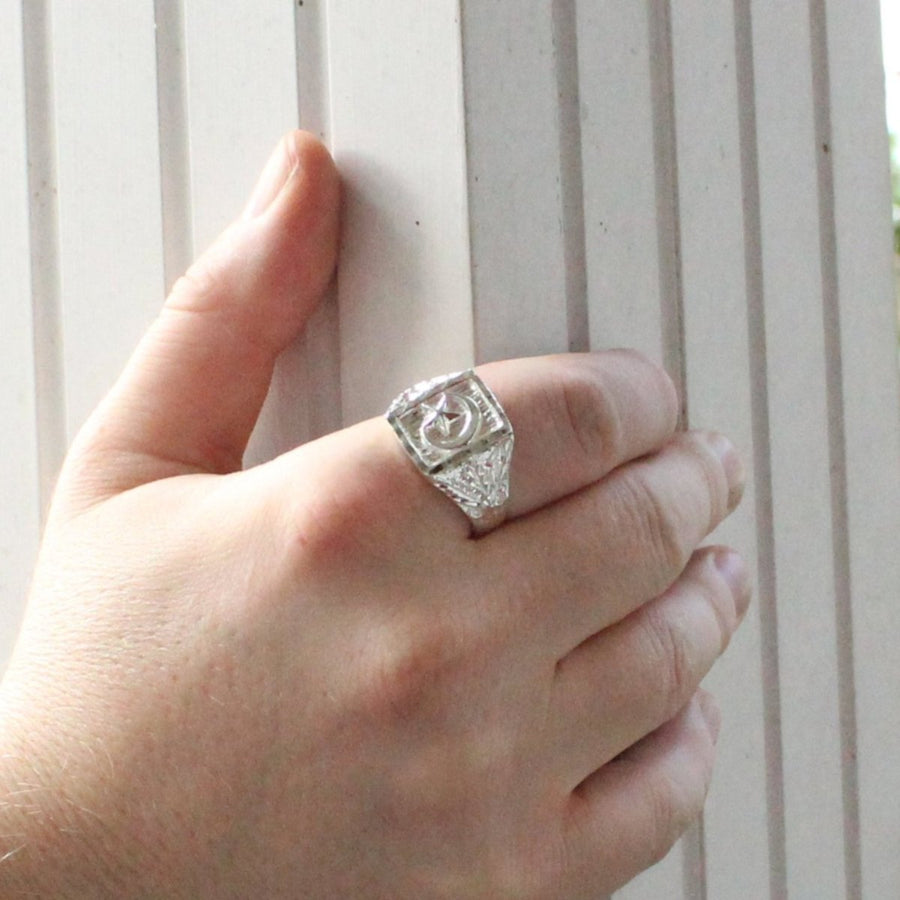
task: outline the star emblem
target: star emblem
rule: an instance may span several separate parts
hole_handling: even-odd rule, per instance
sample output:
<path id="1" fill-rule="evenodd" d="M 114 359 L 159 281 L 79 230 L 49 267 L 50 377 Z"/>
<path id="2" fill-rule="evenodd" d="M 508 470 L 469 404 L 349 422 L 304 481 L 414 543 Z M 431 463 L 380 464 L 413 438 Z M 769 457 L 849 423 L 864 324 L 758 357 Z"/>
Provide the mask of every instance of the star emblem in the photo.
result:
<path id="1" fill-rule="evenodd" d="M 470 398 L 456 393 L 444 392 L 439 395 L 430 403 L 426 402 L 422 404 L 423 415 L 421 433 L 425 441 L 434 447 L 444 450 L 459 448 L 466 444 L 476 431 L 480 416 L 477 408 Z"/>
<path id="2" fill-rule="evenodd" d="M 423 422 L 423 427 L 430 430 L 435 428 L 443 437 L 449 437 L 454 428 L 457 421 L 465 415 L 464 411 L 451 408 L 449 402 L 447 394 L 442 393 L 435 404 L 423 404 L 423 408 L 426 412 Z"/>

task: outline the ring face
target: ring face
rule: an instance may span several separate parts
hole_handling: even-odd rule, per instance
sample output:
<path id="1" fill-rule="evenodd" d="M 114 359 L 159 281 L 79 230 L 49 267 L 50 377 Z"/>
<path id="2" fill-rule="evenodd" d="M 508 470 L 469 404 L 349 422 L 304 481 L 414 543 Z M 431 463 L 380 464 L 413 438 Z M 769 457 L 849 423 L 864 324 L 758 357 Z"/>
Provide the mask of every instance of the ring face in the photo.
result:
<path id="1" fill-rule="evenodd" d="M 487 530 L 486 523 L 496 524 L 509 493 L 509 468 L 514 441 L 512 426 L 496 397 L 473 371 L 469 370 L 422 382 L 405 391 L 392 404 L 385 415 L 413 462 L 428 479 L 457 503 L 473 522 L 477 530 Z"/>

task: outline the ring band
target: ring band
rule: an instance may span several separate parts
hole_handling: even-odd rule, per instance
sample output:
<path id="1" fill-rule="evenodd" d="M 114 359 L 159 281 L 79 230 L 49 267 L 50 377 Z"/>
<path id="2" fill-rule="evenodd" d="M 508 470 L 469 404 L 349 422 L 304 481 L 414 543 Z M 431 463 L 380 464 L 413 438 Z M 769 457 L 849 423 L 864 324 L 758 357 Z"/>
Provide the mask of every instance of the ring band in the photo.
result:
<path id="1" fill-rule="evenodd" d="M 474 533 L 483 534 L 501 524 L 509 494 L 509 472 L 514 440 L 513 428 L 499 401 L 474 371 L 467 370 L 416 384 L 398 396 L 386 412 L 386 417 L 407 453 L 422 474 L 457 504 L 470 519 Z"/>

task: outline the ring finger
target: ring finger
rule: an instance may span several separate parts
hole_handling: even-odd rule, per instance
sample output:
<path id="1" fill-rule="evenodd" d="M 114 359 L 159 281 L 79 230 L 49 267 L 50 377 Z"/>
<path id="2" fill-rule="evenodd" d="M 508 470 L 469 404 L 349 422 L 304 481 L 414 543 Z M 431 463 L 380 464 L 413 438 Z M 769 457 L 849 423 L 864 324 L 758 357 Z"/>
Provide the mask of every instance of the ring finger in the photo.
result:
<path id="1" fill-rule="evenodd" d="M 660 449 L 673 434 L 677 417 L 677 397 L 667 373 L 633 351 L 606 351 L 509 360 L 479 367 L 478 373 L 499 399 L 515 430 L 516 445 L 511 464 L 509 502 L 504 512 L 508 519 L 519 518 L 597 481 L 622 464 Z M 385 419 L 373 419 L 293 450 L 283 457 L 277 468 L 287 468 L 293 480 L 340 485 L 333 498 L 365 520 L 367 507 L 381 519 L 390 514 L 394 530 L 440 541 L 468 537 L 471 526 L 464 513 L 418 471 Z M 272 482 L 278 495 L 286 493 L 282 476 Z M 365 479 L 347 479 L 347 472 L 364 472 Z"/>
<path id="2" fill-rule="evenodd" d="M 501 401 L 515 429 L 516 443 L 511 465 L 509 502 L 505 511 L 508 520 L 525 515 L 597 481 L 622 464 L 660 449 L 676 430 L 678 402 L 674 386 L 665 371 L 632 350 L 613 350 L 596 353 L 570 354 L 507 361 L 480 366 L 478 371 Z"/>

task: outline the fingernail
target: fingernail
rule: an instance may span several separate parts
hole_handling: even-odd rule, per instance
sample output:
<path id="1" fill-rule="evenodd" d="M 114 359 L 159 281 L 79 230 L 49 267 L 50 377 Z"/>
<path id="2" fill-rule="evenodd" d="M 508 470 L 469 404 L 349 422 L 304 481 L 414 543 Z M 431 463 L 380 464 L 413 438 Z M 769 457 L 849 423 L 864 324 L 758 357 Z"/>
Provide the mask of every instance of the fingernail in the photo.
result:
<path id="1" fill-rule="evenodd" d="M 714 744 L 717 743 L 721 727 L 721 711 L 714 697 L 708 692 L 701 690 L 697 695 L 700 708 L 705 720 Z"/>
<path id="2" fill-rule="evenodd" d="M 746 479 L 746 472 L 740 456 L 733 443 L 723 435 L 718 433 L 709 433 L 708 440 L 711 447 L 719 457 L 726 475 L 729 488 L 728 503 L 729 512 L 735 510 L 743 495 Z"/>
<path id="3" fill-rule="evenodd" d="M 719 548 L 714 555 L 714 559 L 717 570 L 730 589 L 734 599 L 736 609 L 739 616 L 743 616 L 749 605 L 752 593 L 752 584 L 749 572 L 745 562 L 739 553 L 729 548 Z"/>
<path id="4" fill-rule="evenodd" d="M 266 164 L 253 190 L 243 213 L 243 219 L 252 219 L 264 213 L 279 194 L 284 186 L 290 179 L 297 167 L 287 149 L 287 139 L 283 139 L 278 145 Z"/>

